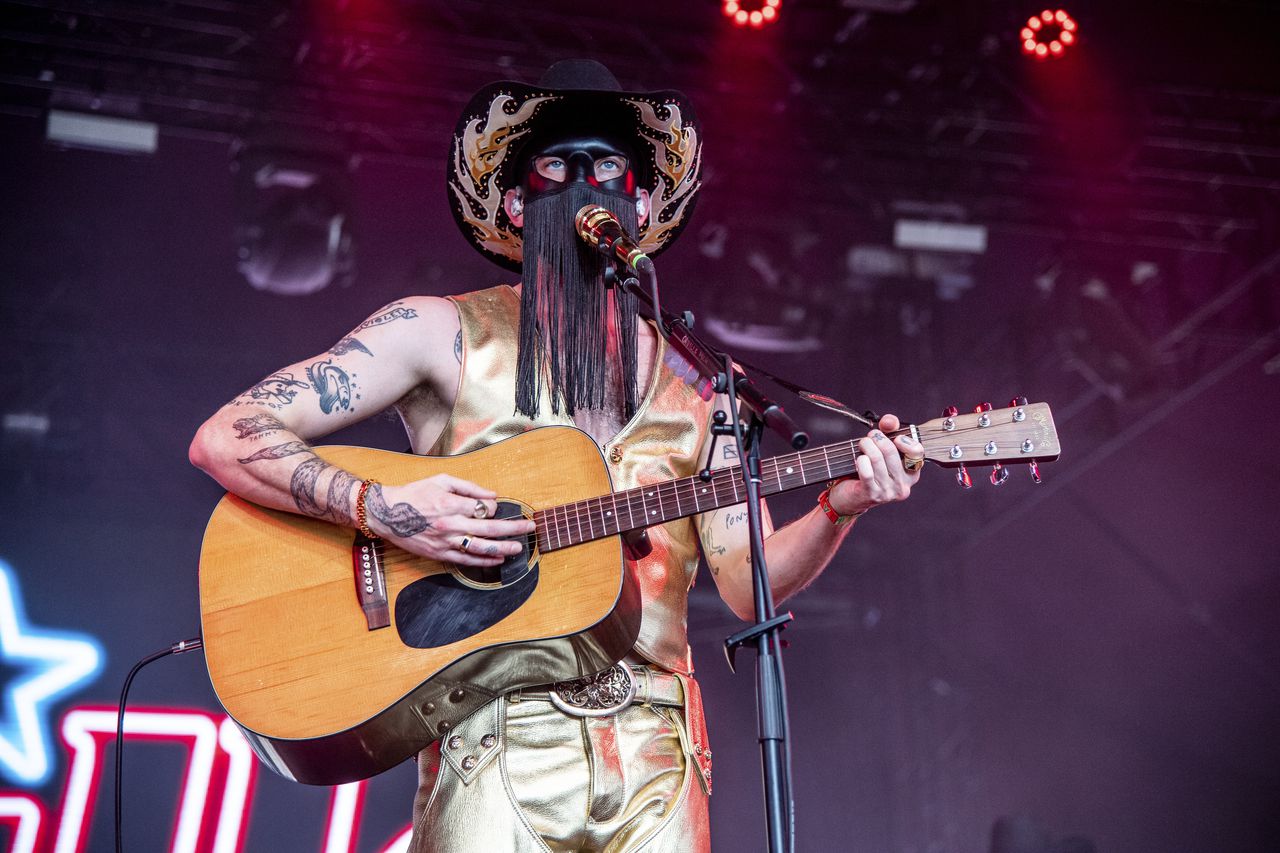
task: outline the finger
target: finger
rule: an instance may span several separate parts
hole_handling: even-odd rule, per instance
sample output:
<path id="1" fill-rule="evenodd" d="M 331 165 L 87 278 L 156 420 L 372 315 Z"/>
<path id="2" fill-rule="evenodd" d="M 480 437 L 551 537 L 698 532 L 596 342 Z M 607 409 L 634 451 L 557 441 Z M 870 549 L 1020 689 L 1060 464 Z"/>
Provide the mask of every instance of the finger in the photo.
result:
<path id="1" fill-rule="evenodd" d="M 502 556 L 494 557 L 466 552 L 454 548 L 441 555 L 441 560 L 460 565 L 480 567 L 490 567 L 500 565 L 503 561 Z"/>
<path id="2" fill-rule="evenodd" d="M 869 440 L 876 451 L 874 455 L 868 454 L 871 460 L 876 479 L 881 486 L 887 487 L 895 478 L 892 468 L 896 465 L 900 476 L 901 464 L 897 453 L 888 438 L 882 432 L 873 431 Z"/>
<path id="3" fill-rule="evenodd" d="M 474 536 L 480 536 L 494 539 L 510 537 L 517 537 L 535 530 L 534 522 L 523 518 L 509 520 L 505 519 L 492 519 L 484 520 L 463 517 L 454 521 L 450 526 L 452 532 L 458 532 Z"/>
<path id="4" fill-rule="evenodd" d="M 896 431 L 900 426 L 900 422 L 896 415 L 890 414 L 886 414 L 881 417 L 878 423 L 879 429 L 886 433 Z"/>
<path id="5" fill-rule="evenodd" d="M 522 552 L 523 544 L 520 540 L 496 539 L 467 535 L 465 536 L 452 536 L 447 540 L 452 547 L 470 554 L 493 557 L 503 557 L 512 555 Z M 467 548 L 462 549 L 462 544 L 465 539 Z"/>
<path id="6" fill-rule="evenodd" d="M 909 436 L 904 435 L 895 439 L 894 443 L 904 456 L 911 459 L 924 461 L 925 456 L 924 449 L 919 443 Z M 907 470 L 904 463 L 903 470 L 905 475 L 911 483 L 917 482 L 923 469 L 919 467 L 913 471 Z"/>
<path id="7" fill-rule="evenodd" d="M 862 453 L 857 462 L 860 478 L 869 494 L 878 494 L 881 486 L 877 484 L 877 478 L 887 477 L 883 455 L 872 438 L 867 437 L 859 440 L 859 445 Z"/>

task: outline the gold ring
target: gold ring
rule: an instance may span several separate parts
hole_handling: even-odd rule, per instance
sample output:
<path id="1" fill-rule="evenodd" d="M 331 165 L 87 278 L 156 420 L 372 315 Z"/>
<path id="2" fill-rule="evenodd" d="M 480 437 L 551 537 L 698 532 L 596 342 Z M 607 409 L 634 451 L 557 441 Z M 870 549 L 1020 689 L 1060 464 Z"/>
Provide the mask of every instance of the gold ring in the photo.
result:
<path id="1" fill-rule="evenodd" d="M 460 546 L 460 550 L 465 553 L 468 553 L 469 544 L 472 542 L 471 537 L 467 536 L 463 536 Z"/>
<path id="2" fill-rule="evenodd" d="M 478 519 L 487 518 L 487 508 L 485 504 L 482 500 L 476 500 L 475 506 L 473 510 L 473 517 Z"/>
<path id="3" fill-rule="evenodd" d="M 917 457 L 907 456 L 904 457 L 903 466 L 907 472 L 913 473 L 919 470 L 923 465 L 925 458 L 923 457 Z"/>

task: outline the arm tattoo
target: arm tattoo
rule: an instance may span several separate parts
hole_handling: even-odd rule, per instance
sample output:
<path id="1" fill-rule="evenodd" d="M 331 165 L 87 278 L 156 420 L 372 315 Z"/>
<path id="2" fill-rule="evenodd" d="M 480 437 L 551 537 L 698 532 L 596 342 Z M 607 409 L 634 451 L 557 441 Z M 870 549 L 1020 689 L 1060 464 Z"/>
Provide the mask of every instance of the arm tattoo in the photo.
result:
<path id="1" fill-rule="evenodd" d="M 354 336 L 348 335 L 340 340 L 332 347 L 328 350 L 328 354 L 335 356 L 339 356 L 347 354 L 354 351 L 362 352 L 367 355 L 372 356 L 372 352 Z"/>
<path id="2" fill-rule="evenodd" d="M 372 327 L 385 324 L 400 319 L 411 319 L 418 316 L 416 311 L 412 308 L 396 307 L 399 303 L 393 303 L 385 311 L 366 320 L 355 329 L 353 333 Z"/>
<path id="3" fill-rule="evenodd" d="M 291 477 L 290 492 L 300 512 L 305 515 L 322 518 L 327 512 L 316 503 L 316 487 L 320 474 L 330 466 L 318 457 L 314 456 L 300 463 Z"/>
<path id="4" fill-rule="evenodd" d="M 360 480 L 343 470 L 337 468 L 329 484 L 327 498 L 327 510 L 330 518 L 339 523 L 346 524 L 351 524 L 353 520 L 350 515 L 349 505 L 351 489 L 360 483 Z"/>
<path id="5" fill-rule="evenodd" d="M 408 503 L 401 502 L 389 507 L 382 494 L 381 485 L 372 483 L 366 493 L 365 504 L 369 512 L 400 538 L 410 537 L 431 527 L 431 523 Z"/>
<path id="6" fill-rule="evenodd" d="M 337 366 L 330 360 L 323 360 L 315 363 L 306 368 L 306 373 L 319 397 L 319 404 L 324 414 L 329 414 L 335 409 L 354 411 L 352 407 L 353 392 L 355 387 L 347 373 Z M 361 398 L 357 393 L 355 399 Z"/>
<path id="7" fill-rule="evenodd" d="M 454 345 L 454 355 L 460 365 L 462 363 L 463 341 L 463 336 L 460 328 L 455 338 Z"/>
<path id="8" fill-rule="evenodd" d="M 737 444 L 727 443 L 723 447 L 723 459 L 735 459 L 739 458 Z"/>
<path id="9" fill-rule="evenodd" d="M 263 449 L 247 457 L 238 459 L 239 463 L 246 464 L 262 460 L 271 460 L 283 458 L 300 453 L 310 452 L 310 448 L 304 443 L 300 441 L 293 441 Z"/>
<path id="10" fill-rule="evenodd" d="M 736 512 L 725 513 L 725 529 L 731 529 L 737 525 L 745 522 L 747 518 L 747 513 L 744 509 Z"/>
<path id="11" fill-rule="evenodd" d="M 309 385 L 305 382 L 295 379 L 291 373 L 283 372 L 276 372 L 257 383 L 231 402 L 238 405 L 264 404 L 270 408 L 279 409 L 292 402 L 299 391 L 309 389 Z"/>
<path id="12" fill-rule="evenodd" d="M 256 440 L 266 434 L 285 429 L 285 425 L 273 415 L 265 413 L 239 419 L 233 422 L 232 426 L 237 432 L 237 439 L 245 439 Z"/>
<path id="13" fill-rule="evenodd" d="M 710 518 L 704 523 L 700 521 L 699 526 L 702 537 L 702 545 L 706 556 L 722 556 L 727 553 L 727 548 L 715 542 L 713 531 L 713 525 Z M 719 567 L 708 558 L 707 564 L 714 577 L 719 574 Z"/>

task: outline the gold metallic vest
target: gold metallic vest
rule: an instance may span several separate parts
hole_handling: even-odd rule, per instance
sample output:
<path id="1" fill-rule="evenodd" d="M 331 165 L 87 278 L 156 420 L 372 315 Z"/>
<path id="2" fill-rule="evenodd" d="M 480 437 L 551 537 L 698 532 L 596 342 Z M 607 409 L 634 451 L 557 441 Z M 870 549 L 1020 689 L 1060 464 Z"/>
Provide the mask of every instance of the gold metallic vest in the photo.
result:
<path id="1" fill-rule="evenodd" d="M 516 364 L 520 299 L 513 287 L 501 286 L 450 298 L 458 309 L 462 335 L 462 369 L 455 405 L 430 455 L 452 455 L 471 451 L 537 427 L 574 424 L 570 417 L 546 412 L 549 396 L 545 383 L 542 390 L 543 412 L 534 420 L 514 412 Z M 635 416 L 603 449 L 615 490 L 692 475 L 697 472 L 713 408 L 664 365 L 665 343 L 659 339 L 650 384 Z M 699 560 L 696 530 L 691 517 L 648 529 L 652 550 L 643 560 L 627 562 L 639 582 L 643 602 L 642 623 L 635 649 L 641 656 L 670 670 L 687 674 L 691 671 L 687 641 L 687 598 Z"/>

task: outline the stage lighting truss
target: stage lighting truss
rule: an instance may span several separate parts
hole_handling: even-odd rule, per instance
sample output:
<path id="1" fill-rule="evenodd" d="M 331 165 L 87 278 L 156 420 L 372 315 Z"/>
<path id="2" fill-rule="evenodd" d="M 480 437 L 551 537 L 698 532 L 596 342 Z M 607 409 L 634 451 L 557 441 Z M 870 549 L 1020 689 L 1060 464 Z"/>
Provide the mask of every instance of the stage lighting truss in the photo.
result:
<path id="1" fill-rule="evenodd" d="M 738 26 L 748 26 L 759 28 L 769 23 L 776 21 L 780 12 L 781 0 L 724 0 L 722 8 L 724 14 L 728 17 Z"/>
<path id="2" fill-rule="evenodd" d="M 1078 24 L 1063 10 L 1044 9 L 1040 14 L 1030 17 L 1019 33 L 1022 41 L 1023 52 L 1040 60 L 1062 57 L 1066 52 L 1078 40 Z"/>

